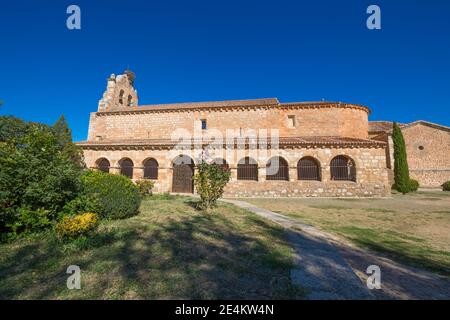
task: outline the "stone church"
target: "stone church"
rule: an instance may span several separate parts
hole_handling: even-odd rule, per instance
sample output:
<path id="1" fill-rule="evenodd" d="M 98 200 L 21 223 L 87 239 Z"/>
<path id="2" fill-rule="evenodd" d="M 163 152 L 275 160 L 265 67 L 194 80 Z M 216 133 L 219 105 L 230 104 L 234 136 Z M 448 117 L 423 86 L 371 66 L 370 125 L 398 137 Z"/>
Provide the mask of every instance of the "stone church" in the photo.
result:
<path id="1" fill-rule="evenodd" d="M 280 103 L 277 98 L 149 105 L 139 105 L 137 92 L 134 88 L 135 75 L 129 70 L 122 75 L 110 75 L 107 86 L 96 112 L 91 113 L 87 141 L 79 142 L 84 152 L 85 162 L 88 167 L 108 172 L 125 175 L 135 180 L 150 179 L 155 182 L 154 192 L 171 192 L 194 193 L 193 178 L 198 163 L 203 160 L 215 163 L 231 171 L 231 180 L 226 188 L 226 196 L 290 197 L 385 196 L 390 194 L 390 171 L 389 140 L 387 131 L 379 132 L 370 131 L 368 117 L 371 109 L 362 105 L 337 102 L 312 102 Z"/>

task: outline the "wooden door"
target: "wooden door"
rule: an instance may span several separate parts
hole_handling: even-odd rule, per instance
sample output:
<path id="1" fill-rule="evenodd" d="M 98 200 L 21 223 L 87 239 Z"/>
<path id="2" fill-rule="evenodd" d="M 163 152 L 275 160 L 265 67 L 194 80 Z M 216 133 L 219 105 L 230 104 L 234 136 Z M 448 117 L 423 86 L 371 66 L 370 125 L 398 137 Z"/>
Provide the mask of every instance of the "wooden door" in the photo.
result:
<path id="1" fill-rule="evenodd" d="M 172 192 L 181 193 L 193 193 L 193 179 L 194 169 L 192 165 L 184 164 L 174 165 L 173 171 Z"/>

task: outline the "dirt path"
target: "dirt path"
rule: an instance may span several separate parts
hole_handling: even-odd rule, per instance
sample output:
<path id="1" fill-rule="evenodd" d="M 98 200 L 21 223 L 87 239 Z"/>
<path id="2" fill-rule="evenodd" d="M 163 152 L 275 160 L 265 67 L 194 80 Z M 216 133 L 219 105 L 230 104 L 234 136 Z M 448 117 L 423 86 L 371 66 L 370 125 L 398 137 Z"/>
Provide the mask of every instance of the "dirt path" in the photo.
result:
<path id="1" fill-rule="evenodd" d="M 450 299 L 450 279 L 442 277 L 426 271 L 402 265 L 378 254 L 359 249 L 335 236 L 321 231 L 309 225 L 304 224 L 295 219 L 261 208 L 243 201 L 226 199 L 222 200 L 253 212 L 258 215 L 277 223 L 286 228 L 291 242 L 296 252 L 295 256 L 297 267 L 292 273 L 293 281 L 310 291 L 307 299 Z M 366 281 L 368 276 L 365 272 L 369 265 L 376 265 L 380 267 L 381 273 L 381 290 L 367 290 Z"/>

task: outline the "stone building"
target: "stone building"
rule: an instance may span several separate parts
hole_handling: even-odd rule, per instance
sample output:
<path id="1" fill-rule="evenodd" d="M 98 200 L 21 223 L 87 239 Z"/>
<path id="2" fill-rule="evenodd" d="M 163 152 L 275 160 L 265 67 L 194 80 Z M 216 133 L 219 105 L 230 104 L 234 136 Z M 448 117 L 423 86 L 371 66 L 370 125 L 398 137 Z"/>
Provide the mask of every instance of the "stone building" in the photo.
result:
<path id="1" fill-rule="evenodd" d="M 406 124 L 399 124 L 405 140 L 408 161 L 410 173 L 410 177 L 419 181 L 421 187 L 439 187 L 445 182 L 450 180 L 450 128 L 445 126 L 440 125 L 421 120 Z M 385 121 L 374 121 L 369 123 L 369 134 L 372 139 L 385 142 L 386 144 L 386 154 L 388 171 L 390 184 L 393 184 L 393 165 L 394 167 L 392 132 L 393 122 Z"/>
<path id="2" fill-rule="evenodd" d="M 146 178 L 155 180 L 155 192 L 195 192 L 192 180 L 196 164 L 203 159 L 229 168 L 233 177 L 226 188 L 226 196 L 350 196 L 386 196 L 390 194 L 386 156 L 386 142 L 369 139 L 369 108 L 361 105 L 337 102 L 315 102 L 281 103 L 275 98 L 264 99 L 149 105 L 138 105 L 137 93 L 133 86 L 134 74 L 128 72 L 123 75 L 110 77 L 103 97 L 99 102 L 98 111 L 91 114 L 87 141 L 78 143 L 84 151 L 86 166 L 101 170 L 126 175 L 135 180 Z"/>

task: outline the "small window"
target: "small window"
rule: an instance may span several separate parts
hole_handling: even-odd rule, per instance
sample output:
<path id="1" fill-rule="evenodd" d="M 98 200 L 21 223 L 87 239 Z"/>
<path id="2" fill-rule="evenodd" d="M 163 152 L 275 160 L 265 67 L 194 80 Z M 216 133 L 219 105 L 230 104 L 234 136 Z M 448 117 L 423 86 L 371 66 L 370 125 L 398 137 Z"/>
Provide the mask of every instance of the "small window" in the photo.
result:
<path id="1" fill-rule="evenodd" d="M 423 147 L 422 145 L 417 148 L 422 151 L 423 149 L 424 151 L 424 145 Z"/>
<path id="2" fill-rule="evenodd" d="M 295 128 L 296 126 L 296 122 L 295 115 L 289 115 L 288 118 L 288 127 L 291 128 Z"/>
<path id="3" fill-rule="evenodd" d="M 201 122 L 201 126 L 202 130 L 206 130 L 207 128 L 207 124 L 206 119 L 202 119 Z"/>
<path id="4" fill-rule="evenodd" d="M 119 103 L 122 104 L 123 104 L 123 102 L 124 90 L 120 90 L 119 97 Z"/>

